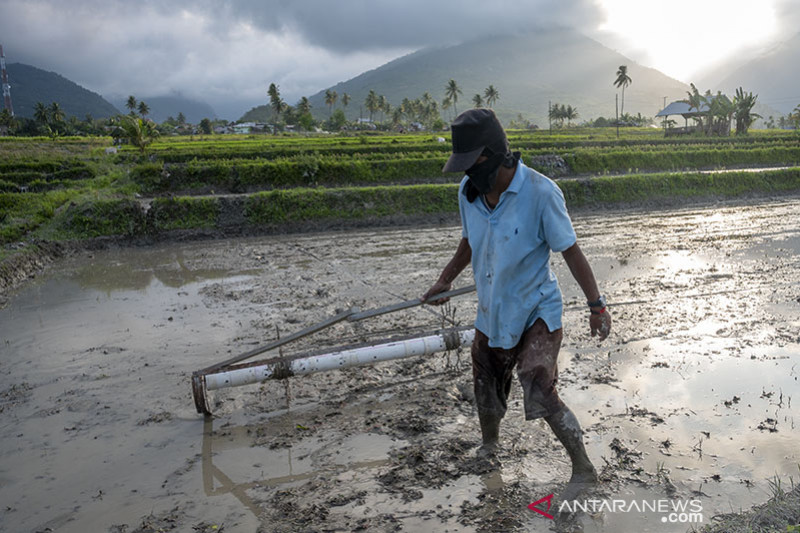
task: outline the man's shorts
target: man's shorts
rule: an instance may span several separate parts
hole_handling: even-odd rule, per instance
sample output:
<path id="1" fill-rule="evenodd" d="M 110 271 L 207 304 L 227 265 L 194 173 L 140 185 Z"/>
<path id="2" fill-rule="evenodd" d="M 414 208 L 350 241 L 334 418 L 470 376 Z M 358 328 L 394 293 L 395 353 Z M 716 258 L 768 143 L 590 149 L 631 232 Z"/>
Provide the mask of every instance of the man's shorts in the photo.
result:
<path id="1" fill-rule="evenodd" d="M 537 319 L 533 325 L 525 332 L 519 344 L 512 349 L 489 348 L 487 336 L 477 329 L 472 346 L 473 373 L 476 401 L 479 413 L 490 414 L 501 417 L 505 416 L 514 368 L 516 368 L 524 393 L 525 418 L 530 420 L 555 414 L 564 406 L 557 393 L 557 359 L 563 335 L 561 328 L 550 333 L 543 319 Z"/>

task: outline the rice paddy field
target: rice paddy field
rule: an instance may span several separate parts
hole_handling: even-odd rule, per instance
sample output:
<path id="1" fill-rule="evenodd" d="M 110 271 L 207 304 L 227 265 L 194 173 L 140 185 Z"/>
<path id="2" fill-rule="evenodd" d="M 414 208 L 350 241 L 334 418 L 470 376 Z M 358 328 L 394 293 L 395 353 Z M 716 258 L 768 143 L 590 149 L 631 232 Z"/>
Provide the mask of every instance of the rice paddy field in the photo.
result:
<path id="1" fill-rule="evenodd" d="M 226 135 L 165 138 L 153 144 L 144 155 L 131 147 L 112 148 L 111 138 L 0 139 L 0 244 L 8 255 L 8 246 L 21 241 L 64 241 L 105 236 L 124 237 L 156 236 L 172 230 L 223 230 L 235 227 L 256 233 L 274 231 L 305 224 L 319 230 L 336 224 L 425 216 L 451 216 L 457 213 L 456 189 L 460 176 L 442 175 L 441 170 L 451 148 L 448 133 L 370 134 L 300 136 L 296 135 Z M 570 207 L 629 204 L 644 206 L 673 199 L 779 193 L 800 189 L 800 136 L 791 131 L 756 131 L 742 137 L 665 137 L 660 129 L 627 129 L 618 139 L 613 129 L 591 129 L 561 133 L 509 131 L 510 143 L 527 164 L 558 180 Z"/>

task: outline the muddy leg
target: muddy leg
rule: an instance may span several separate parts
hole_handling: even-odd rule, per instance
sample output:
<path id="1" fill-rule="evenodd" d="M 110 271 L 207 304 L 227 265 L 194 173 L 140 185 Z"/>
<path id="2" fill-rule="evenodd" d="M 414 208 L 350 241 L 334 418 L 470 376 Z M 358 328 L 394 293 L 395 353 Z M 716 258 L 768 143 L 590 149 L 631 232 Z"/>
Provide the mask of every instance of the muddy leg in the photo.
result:
<path id="1" fill-rule="evenodd" d="M 479 411 L 479 417 L 482 439 L 481 453 L 496 453 L 499 442 L 499 428 L 502 417 L 492 413 L 483 413 Z"/>
<path id="2" fill-rule="evenodd" d="M 487 338 L 481 331 L 477 331 L 472 347 L 473 380 L 476 404 L 481 429 L 482 439 L 481 453 L 495 454 L 498 445 L 500 423 L 507 409 L 507 400 L 510 390 L 513 373 L 514 359 L 507 350 L 489 348 Z"/>
<path id="3" fill-rule="evenodd" d="M 565 405 L 561 410 L 552 415 L 545 417 L 545 421 L 549 424 L 555 435 L 565 448 L 572 462 L 572 475 L 568 484 L 561 496 L 561 500 L 571 500 L 576 498 L 581 492 L 590 488 L 596 484 L 598 480 L 597 473 L 588 456 L 582 439 L 583 432 L 577 419 L 572 411 Z"/>

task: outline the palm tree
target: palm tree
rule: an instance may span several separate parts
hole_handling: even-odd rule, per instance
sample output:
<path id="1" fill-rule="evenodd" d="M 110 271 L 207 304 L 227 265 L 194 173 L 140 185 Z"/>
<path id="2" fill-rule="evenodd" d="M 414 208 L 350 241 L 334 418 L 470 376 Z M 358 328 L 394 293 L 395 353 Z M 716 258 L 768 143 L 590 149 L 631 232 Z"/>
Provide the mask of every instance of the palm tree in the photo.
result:
<path id="1" fill-rule="evenodd" d="M 484 96 L 486 100 L 486 103 L 489 108 L 492 108 L 493 104 L 499 99 L 499 92 L 495 89 L 493 85 L 489 84 L 491 85 L 485 89 Z"/>
<path id="2" fill-rule="evenodd" d="M 303 114 L 310 113 L 312 106 L 308 98 L 304 96 L 297 102 L 297 108 L 301 115 Z"/>
<path id="3" fill-rule="evenodd" d="M 448 110 L 453 104 L 452 99 L 451 101 L 450 97 L 445 97 L 442 101 L 441 106 L 443 110 Z"/>
<path id="4" fill-rule="evenodd" d="M 342 104 L 345 109 L 346 111 L 346 109 L 349 104 L 351 100 L 351 96 L 347 93 L 343 93 L 341 97 Z"/>
<path id="5" fill-rule="evenodd" d="M 149 114 L 150 109 L 148 105 L 143 101 L 140 101 L 138 107 L 139 114 L 144 118 L 145 117 Z"/>
<path id="6" fill-rule="evenodd" d="M 462 94 L 462 90 L 454 79 L 450 79 L 445 88 L 445 94 L 447 99 L 452 103 L 454 109 L 454 113 L 457 117 L 457 106 L 458 96 Z"/>
<path id="7" fill-rule="evenodd" d="M 152 121 L 146 121 L 141 118 L 133 116 L 126 116 L 121 118 L 120 126 L 123 132 L 123 136 L 133 145 L 140 149 L 141 153 L 144 154 L 148 145 L 159 137 L 159 133 Z"/>
<path id="8" fill-rule="evenodd" d="M 50 117 L 53 123 L 57 126 L 63 123 L 65 119 L 65 113 L 57 102 L 52 102 L 49 108 Z"/>
<path id="9" fill-rule="evenodd" d="M 335 104 L 338 97 L 337 92 L 334 90 L 326 89 L 325 94 L 325 102 L 329 107 L 329 117 L 332 113 L 332 108 Z"/>
<path id="10" fill-rule="evenodd" d="M 383 113 L 388 113 L 388 112 L 390 105 L 385 95 L 380 95 L 378 99 L 378 106 L 379 110 Z M 384 117 L 382 114 L 381 121 L 382 123 L 384 118 Z"/>
<path id="11" fill-rule="evenodd" d="M 392 126 L 396 126 L 401 123 L 403 118 L 404 114 L 402 107 L 403 106 L 395 107 L 392 113 Z"/>
<path id="12" fill-rule="evenodd" d="M 35 105 L 34 116 L 34 120 L 42 125 L 46 125 L 50 122 L 50 117 L 49 110 L 47 106 L 41 102 L 37 102 Z"/>
<path id="13" fill-rule="evenodd" d="M 625 88 L 632 83 L 632 79 L 628 76 L 627 71 L 627 65 L 621 65 L 616 73 L 617 77 L 613 84 L 618 88 L 622 87 L 622 94 L 620 110 L 620 115 L 624 115 L 624 96 Z"/>
<path id="14" fill-rule="evenodd" d="M 134 115 L 137 107 L 137 103 L 136 98 L 132 95 L 130 95 L 127 100 L 125 105 L 129 110 L 131 115 Z"/>
<path id="15" fill-rule="evenodd" d="M 555 103 L 550 106 L 548 113 L 548 117 L 552 128 L 552 123 L 554 122 L 558 123 L 560 119 L 559 104 Z"/>
<path id="16" fill-rule="evenodd" d="M 472 100 L 474 107 L 475 108 L 479 108 L 483 107 L 483 101 L 481 96 L 478 92 L 473 96 Z"/>
<path id="17" fill-rule="evenodd" d="M 279 89 L 275 83 L 271 83 L 268 89 L 268 95 L 270 99 L 270 106 L 273 111 L 273 117 L 276 122 L 284 110 L 286 106 L 284 101 L 281 99 Z"/>
<path id="18" fill-rule="evenodd" d="M 567 120 L 569 128 L 571 124 L 570 125 L 571 120 L 577 119 L 579 115 L 578 116 L 577 108 L 574 108 L 570 105 L 568 105 L 565 110 L 564 116 Z"/>
<path id="19" fill-rule="evenodd" d="M 365 105 L 369 112 L 369 117 L 371 123 L 373 118 L 373 113 L 379 109 L 379 99 L 377 95 L 374 90 L 370 90 L 367 97 L 365 99 Z"/>

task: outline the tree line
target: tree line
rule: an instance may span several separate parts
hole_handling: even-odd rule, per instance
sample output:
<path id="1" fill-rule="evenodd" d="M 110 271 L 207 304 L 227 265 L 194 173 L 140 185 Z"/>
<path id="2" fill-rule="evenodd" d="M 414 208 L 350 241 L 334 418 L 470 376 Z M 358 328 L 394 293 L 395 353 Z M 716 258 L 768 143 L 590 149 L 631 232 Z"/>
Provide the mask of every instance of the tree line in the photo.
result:
<path id="1" fill-rule="evenodd" d="M 398 104 L 392 105 L 385 96 L 373 90 L 369 91 L 360 107 L 362 112 L 357 124 L 367 127 L 398 130 L 407 128 L 414 129 L 426 128 L 436 130 L 446 127 L 445 118 L 454 118 L 458 113 L 458 103 L 463 91 L 455 80 L 450 79 L 444 89 L 444 98 L 439 102 L 427 90 L 420 97 L 413 99 L 405 98 Z M 279 129 L 286 126 L 299 126 L 307 131 L 319 127 L 334 131 L 350 126 L 345 113 L 353 98 L 347 93 L 338 94 L 336 90 L 327 89 L 324 94 L 324 101 L 328 109 L 328 119 L 319 121 L 315 120 L 311 112 L 312 106 L 308 97 L 304 96 L 294 106 L 287 104 L 281 95 L 279 85 L 270 82 L 267 92 L 271 122 Z M 474 107 L 493 107 L 500 97 L 499 90 L 490 84 L 482 94 L 476 93 L 471 100 Z M 442 112 L 451 109 L 453 113 L 442 117 Z M 337 102 L 341 102 L 341 108 L 336 108 Z M 366 117 L 362 115 L 365 109 Z"/>

